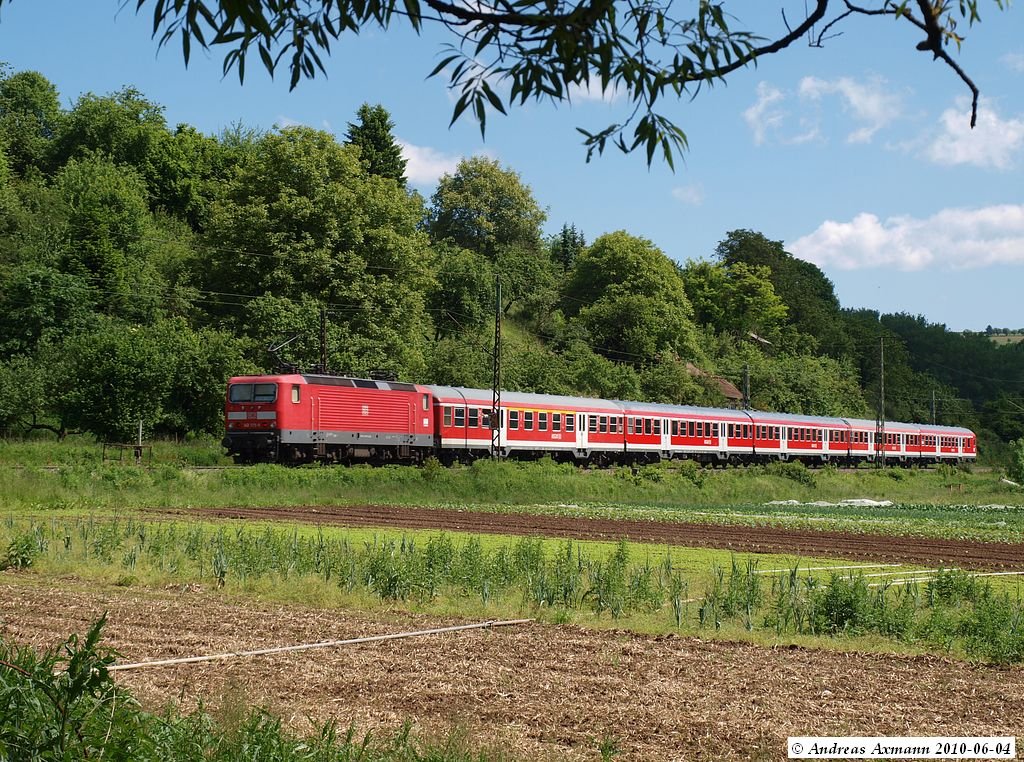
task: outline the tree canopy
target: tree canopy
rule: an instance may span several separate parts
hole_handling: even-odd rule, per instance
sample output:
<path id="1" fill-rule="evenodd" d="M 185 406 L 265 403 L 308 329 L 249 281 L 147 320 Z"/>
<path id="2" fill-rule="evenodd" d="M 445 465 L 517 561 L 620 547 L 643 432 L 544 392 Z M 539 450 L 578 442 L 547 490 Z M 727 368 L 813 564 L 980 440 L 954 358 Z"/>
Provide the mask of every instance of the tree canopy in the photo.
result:
<path id="1" fill-rule="evenodd" d="M 429 204 L 385 173 L 374 172 L 361 147 L 341 143 L 331 134 L 304 127 L 265 131 L 237 126 L 211 137 L 187 125 L 167 126 L 162 108 L 134 90 L 84 96 L 63 110 L 56 90 L 42 74 L 0 73 L 0 427 L 5 433 L 47 431 L 123 439 L 141 423 L 148 435 L 215 431 L 222 426 L 224 383 L 232 374 L 320 367 L 321 316 L 326 316 L 327 368 L 360 376 L 383 370 L 412 381 L 487 387 L 491 380 L 495 275 L 501 273 L 504 374 L 507 389 L 695 404 L 725 404 L 713 375 L 737 382 L 749 374 L 752 405 L 765 410 L 872 417 L 880 380 L 879 340 L 885 345 L 885 414 L 887 419 L 973 426 L 988 441 L 1024 439 L 1024 343 L 999 346 L 984 334 L 954 333 L 921 317 L 843 309 L 821 270 L 786 253 L 784 244 L 747 229 L 728 232 L 717 249 L 718 260 L 677 265 L 647 239 L 623 230 L 590 238 L 571 224 L 545 239 L 545 210 L 515 171 L 489 159 L 467 159 L 442 180 Z"/>
<path id="2" fill-rule="evenodd" d="M 521 0 L 482 0 L 469 4 L 437 0 L 216 0 L 135 0 L 136 12 L 151 8 L 153 34 L 161 46 L 178 40 L 186 65 L 194 47 L 224 49 L 223 70 L 244 78 L 251 54 L 270 72 L 287 67 L 291 87 L 325 70 L 324 58 L 345 35 L 406 25 L 420 33 L 427 25 L 438 27 L 450 37 L 431 76 L 445 74 L 456 97 L 452 121 L 469 112 L 484 131 L 488 111 L 503 112 L 531 101 L 570 101 L 579 89 L 623 94 L 629 102 L 625 118 L 602 127 L 580 128 L 588 158 L 612 144 L 625 153 L 642 148 L 649 164 L 658 153 L 672 166 L 675 153 L 687 147 L 686 132 L 664 113 L 664 104 L 675 98 L 692 97 L 739 70 L 802 41 L 819 48 L 842 31 L 851 17 L 900 22 L 906 31 L 908 52 L 915 49 L 943 62 L 974 95 L 973 127 L 976 118 L 978 89 L 954 58 L 964 41 L 962 26 L 979 22 L 981 0 L 872 0 L 862 5 L 846 0 L 816 0 L 788 10 L 780 3 L 780 29 L 753 28 L 727 10 L 725 2 L 673 3 L 669 0 Z M 993 0 L 1002 9 L 1007 0 Z M 13 0 L 0 0 L 1 8 Z"/>

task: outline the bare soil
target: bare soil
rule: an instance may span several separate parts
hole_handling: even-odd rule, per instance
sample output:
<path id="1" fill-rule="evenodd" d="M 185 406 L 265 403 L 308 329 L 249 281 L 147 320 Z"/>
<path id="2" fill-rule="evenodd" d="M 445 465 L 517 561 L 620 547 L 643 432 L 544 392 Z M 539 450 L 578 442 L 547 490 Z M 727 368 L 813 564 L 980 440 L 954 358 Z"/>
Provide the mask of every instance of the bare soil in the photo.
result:
<path id="1" fill-rule="evenodd" d="M 785 759 L 788 735 L 1024 735 L 1024 669 L 980 666 L 934 657 L 849 653 L 604 631 L 535 624 L 314 651 L 116 673 L 117 679 L 153 710 L 175 701 L 188 710 L 200 700 L 217 715 L 230 716 L 240 700 L 268 707 L 299 732 L 333 718 L 344 728 L 354 721 L 360 730 L 393 729 L 409 717 L 421 733 L 434 734 L 459 726 L 484 747 L 496 743 L 526 759 L 596 759 L 602 739 L 613 739 L 623 758 L 639 760 Z M 216 592 L 190 587 L 180 591 L 90 588 L 72 578 L 55 585 L 13 575 L 0 584 L 0 636 L 46 646 L 87 628 L 104 610 L 109 615 L 105 642 L 122 653 L 124 662 L 252 649 L 426 628 L 458 623 L 398 612 L 375 614 L 229 601 Z"/>
<path id="2" fill-rule="evenodd" d="M 633 541 L 767 553 L 789 554 L 887 562 L 893 561 L 974 569 L 1024 570 L 1024 544 L 1004 543 L 762 527 L 538 515 L 365 505 L 357 506 L 185 509 L 160 512 L 224 519 L 287 521 L 323 525 L 385 527 L 569 538 L 581 540 L 617 540 L 623 538 Z"/>

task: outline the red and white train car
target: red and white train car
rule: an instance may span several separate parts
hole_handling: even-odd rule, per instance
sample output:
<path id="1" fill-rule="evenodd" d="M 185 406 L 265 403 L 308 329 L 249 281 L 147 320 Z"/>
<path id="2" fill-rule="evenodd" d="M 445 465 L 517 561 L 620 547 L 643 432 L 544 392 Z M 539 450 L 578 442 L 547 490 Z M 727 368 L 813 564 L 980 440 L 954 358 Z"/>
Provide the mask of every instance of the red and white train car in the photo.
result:
<path id="1" fill-rule="evenodd" d="M 550 455 L 559 459 L 600 464 L 646 462 L 686 457 L 708 463 L 756 463 L 774 460 L 799 460 L 814 464 L 831 462 L 856 463 L 875 459 L 881 446 L 887 459 L 904 464 L 972 461 L 977 455 L 975 434 L 964 428 L 885 422 L 885 442 L 877 446 L 875 421 L 524 393 L 502 392 L 500 412 L 492 414 L 492 391 L 309 374 L 238 376 L 229 381 L 225 405 L 226 431 L 223 443 L 237 462 L 419 462 L 431 455 L 450 463 L 489 455 L 495 430 L 500 457 L 533 458 Z"/>

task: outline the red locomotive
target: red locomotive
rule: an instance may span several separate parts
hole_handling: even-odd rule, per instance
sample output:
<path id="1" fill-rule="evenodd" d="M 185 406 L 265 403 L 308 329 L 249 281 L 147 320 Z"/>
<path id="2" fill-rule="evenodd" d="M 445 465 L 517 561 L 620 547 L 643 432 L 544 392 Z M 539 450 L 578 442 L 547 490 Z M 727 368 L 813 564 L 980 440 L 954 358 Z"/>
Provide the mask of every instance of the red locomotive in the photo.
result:
<path id="1" fill-rule="evenodd" d="M 226 433 L 223 444 L 237 463 L 276 462 L 417 463 L 432 455 L 445 463 L 487 456 L 496 440 L 500 457 L 528 459 L 549 455 L 559 460 L 599 464 L 648 462 L 686 458 L 714 464 L 762 463 L 774 460 L 797 460 L 812 464 L 854 464 L 876 459 L 884 451 L 886 460 L 902 464 L 973 461 L 976 457 L 976 435 L 967 428 L 888 422 L 880 432 L 875 421 L 510 392 L 502 392 L 500 410 L 494 415 L 491 391 L 322 375 L 294 374 L 235 377 L 229 380 L 226 403 Z"/>

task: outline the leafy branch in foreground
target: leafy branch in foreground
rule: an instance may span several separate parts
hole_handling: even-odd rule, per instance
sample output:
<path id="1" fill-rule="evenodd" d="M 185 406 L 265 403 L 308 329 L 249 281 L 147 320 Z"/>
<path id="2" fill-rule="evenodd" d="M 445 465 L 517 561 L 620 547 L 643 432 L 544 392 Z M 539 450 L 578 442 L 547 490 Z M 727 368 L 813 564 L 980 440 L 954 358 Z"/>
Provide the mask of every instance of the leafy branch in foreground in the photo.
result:
<path id="1" fill-rule="evenodd" d="M 533 101 L 571 102 L 574 96 L 597 91 L 605 98 L 628 101 L 626 118 L 594 131 L 581 128 L 588 160 L 611 144 L 626 154 L 643 147 L 649 165 L 658 153 L 672 167 L 676 152 L 687 149 L 687 137 L 679 125 L 658 110 L 658 101 L 666 97 L 695 97 L 703 86 L 710 86 L 765 56 L 782 51 L 804 38 L 814 48 L 839 35 L 842 23 L 851 16 L 887 17 L 908 23 L 908 28 L 926 35 L 915 47 L 948 65 L 973 92 L 972 127 L 977 115 L 978 88 L 948 52 L 948 45 L 962 46 L 958 22 L 978 23 L 980 0 L 883 0 L 860 6 L 848 0 L 816 0 L 801 7 L 801 21 L 791 24 L 780 2 L 781 29 L 771 35 L 732 27 L 741 21 L 727 12 L 725 3 L 702 0 L 695 6 L 661 0 L 481 0 L 470 3 L 419 0 L 136 0 L 136 11 L 152 6 L 152 33 L 162 46 L 178 38 L 187 65 L 194 44 L 203 49 L 226 46 L 223 69 L 244 79 L 249 54 L 254 52 L 271 75 L 283 64 L 289 71 L 292 89 L 303 79 L 325 73 L 324 58 L 343 34 L 407 23 L 418 33 L 429 23 L 440 26 L 454 38 L 429 76 L 445 74 L 457 95 L 452 122 L 468 111 L 484 131 L 489 109 L 505 114 L 507 107 Z M 1005 0 L 993 0 L 1003 10 Z M 872 49 L 868 39 L 862 50 Z"/>

